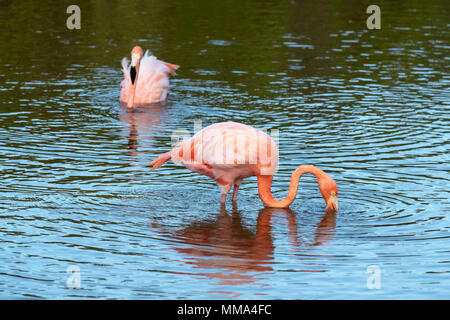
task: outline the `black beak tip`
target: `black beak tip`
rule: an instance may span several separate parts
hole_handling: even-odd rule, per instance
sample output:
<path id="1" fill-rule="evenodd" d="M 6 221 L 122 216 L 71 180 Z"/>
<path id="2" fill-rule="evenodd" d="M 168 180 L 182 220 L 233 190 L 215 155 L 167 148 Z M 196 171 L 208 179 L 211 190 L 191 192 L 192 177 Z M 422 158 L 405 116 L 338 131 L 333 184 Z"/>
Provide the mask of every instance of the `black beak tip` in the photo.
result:
<path id="1" fill-rule="evenodd" d="M 130 73 L 131 83 L 134 84 L 136 77 L 136 68 L 135 66 L 131 66 L 130 71 Z"/>

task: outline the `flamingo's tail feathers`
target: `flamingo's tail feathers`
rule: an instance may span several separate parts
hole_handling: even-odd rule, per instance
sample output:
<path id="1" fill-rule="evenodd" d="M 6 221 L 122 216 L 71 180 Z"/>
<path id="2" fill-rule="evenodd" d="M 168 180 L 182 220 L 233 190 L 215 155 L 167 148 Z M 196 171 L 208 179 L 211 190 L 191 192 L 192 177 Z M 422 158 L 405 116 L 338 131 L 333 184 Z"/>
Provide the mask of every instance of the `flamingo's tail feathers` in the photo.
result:
<path id="1" fill-rule="evenodd" d="M 165 62 L 164 63 L 170 70 L 170 74 L 172 75 L 176 75 L 176 72 L 175 71 L 181 66 Z"/>
<path id="2" fill-rule="evenodd" d="M 171 159 L 171 155 L 170 152 L 168 152 L 161 155 L 152 161 L 149 165 L 152 166 L 151 170 L 152 170 L 156 169 L 160 167 L 166 162 Z"/>

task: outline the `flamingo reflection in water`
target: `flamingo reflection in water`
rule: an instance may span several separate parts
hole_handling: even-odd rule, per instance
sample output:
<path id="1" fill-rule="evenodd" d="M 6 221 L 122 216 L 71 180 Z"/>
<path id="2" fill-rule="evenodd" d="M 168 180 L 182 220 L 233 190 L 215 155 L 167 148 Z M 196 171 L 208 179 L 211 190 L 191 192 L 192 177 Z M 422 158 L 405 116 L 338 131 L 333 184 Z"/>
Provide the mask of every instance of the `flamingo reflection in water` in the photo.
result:
<path id="1" fill-rule="evenodd" d="M 138 158 L 142 153 L 142 162 L 146 162 L 147 153 L 143 153 L 141 149 L 151 148 L 153 143 L 153 138 L 154 134 L 163 123 L 165 114 L 170 107 L 170 104 L 163 102 L 165 103 L 154 103 L 141 105 L 132 109 L 128 109 L 126 103 L 121 103 L 121 108 L 119 118 L 124 124 L 123 131 L 127 135 L 125 137 L 128 141 L 128 152 L 130 156 L 130 166 L 142 166 L 134 163 L 141 162 Z"/>
<path id="2" fill-rule="evenodd" d="M 216 220 L 206 220 L 191 223 L 188 227 L 172 232 L 156 225 L 165 235 L 173 238 L 177 245 L 173 249 L 187 256 L 181 261 L 194 267 L 206 270 L 199 273 L 191 273 L 192 276 L 205 276 L 211 279 L 218 279 L 220 285 L 236 285 L 252 283 L 256 283 L 260 280 L 258 277 L 273 270 L 272 265 L 274 261 L 274 252 L 273 225 L 281 220 L 277 218 L 285 218 L 287 222 L 287 237 L 294 254 L 300 249 L 311 248 L 325 244 L 332 239 L 335 233 L 336 211 L 327 211 L 317 226 L 314 236 L 314 240 L 308 243 L 302 241 L 298 235 L 297 214 L 289 208 L 275 208 L 267 207 L 260 210 L 256 223 L 256 231 L 252 231 L 243 225 L 240 212 L 234 203 L 231 215 L 223 205 Z M 298 271 L 309 272 L 322 272 L 315 267 Z M 209 273 L 207 269 L 215 269 Z"/>

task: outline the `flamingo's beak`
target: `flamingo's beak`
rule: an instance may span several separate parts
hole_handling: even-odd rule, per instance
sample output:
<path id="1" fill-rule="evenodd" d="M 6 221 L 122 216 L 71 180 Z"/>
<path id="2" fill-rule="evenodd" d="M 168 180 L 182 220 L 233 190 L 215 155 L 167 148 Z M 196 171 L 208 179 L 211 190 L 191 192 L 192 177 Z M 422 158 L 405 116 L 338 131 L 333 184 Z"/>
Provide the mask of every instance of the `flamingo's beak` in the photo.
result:
<path id="1" fill-rule="evenodd" d="M 130 73 L 131 83 L 134 84 L 135 82 L 136 77 L 137 73 L 137 67 L 139 63 L 141 56 L 138 54 L 133 53 L 131 58 L 132 58 L 131 62 Z"/>
<path id="2" fill-rule="evenodd" d="M 130 75 L 131 83 L 134 84 L 135 82 L 137 71 L 136 73 L 136 68 L 135 66 L 131 66 L 130 69 Z"/>
<path id="3" fill-rule="evenodd" d="M 327 205 L 326 210 L 328 211 L 332 211 L 337 212 L 338 210 L 338 201 L 337 196 L 333 191 L 327 201 Z"/>
<path id="4" fill-rule="evenodd" d="M 140 54 L 134 53 L 131 56 L 131 65 L 132 67 L 136 67 L 138 63 L 139 62 L 141 57 Z"/>

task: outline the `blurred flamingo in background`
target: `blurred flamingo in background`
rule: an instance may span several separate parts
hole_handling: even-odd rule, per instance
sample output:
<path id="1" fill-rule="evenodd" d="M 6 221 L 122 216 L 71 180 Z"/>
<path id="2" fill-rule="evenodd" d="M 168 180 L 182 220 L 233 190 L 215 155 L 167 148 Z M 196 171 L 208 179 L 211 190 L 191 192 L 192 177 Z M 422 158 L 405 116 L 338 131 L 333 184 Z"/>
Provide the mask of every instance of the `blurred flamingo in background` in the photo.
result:
<path id="1" fill-rule="evenodd" d="M 234 184 L 232 200 L 236 200 L 238 189 L 243 179 L 252 176 L 257 176 L 259 196 L 266 207 L 287 208 L 295 199 L 297 193 L 299 180 L 304 173 L 311 173 L 317 178 L 320 191 L 327 205 L 327 210 L 338 211 L 337 186 L 333 179 L 320 169 L 312 165 L 300 165 L 292 174 L 288 193 L 285 199 L 281 200 L 274 199 L 271 193 L 271 187 L 274 173 L 278 164 L 278 149 L 276 144 L 270 136 L 263 132 L 250 126 L 233 122 L 224 122 L 211 125 L 197 132 L 192 138 L 183 140 L 173 150 L 161 155 L 150 163 L 153 170 L 161 166 L 170 159 L 176 162 L 181 162 L 190 170 L 210 177 L 217 182 L 221 190 L 221 203 L 225 203 L 227 193 Z"/>
<path id="2" fill-rule="evenodd" d="M 121 84 L 120 101 L 126 103 L 128 108 L 132 108 L 138 105 L 164 101 L 169 93 L 169 74 L 174 75 L 179 66 L 174 64 L 164 62 L 159 60 L 154 56 L 149 54 L 148 50 L 144 53 L 142 47 L 136 46 L 131 50 L 131 64 L 128 66 L 128 59 L 123 57 L 122 62 L 124 79 Z"/>

